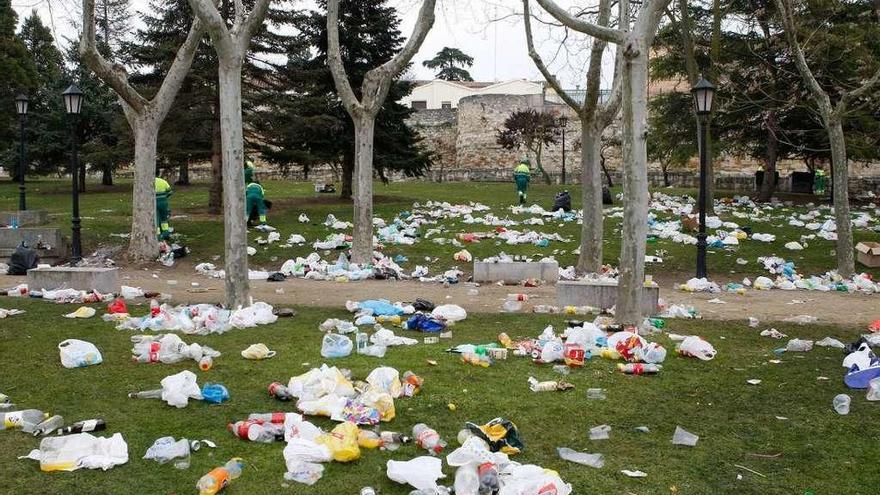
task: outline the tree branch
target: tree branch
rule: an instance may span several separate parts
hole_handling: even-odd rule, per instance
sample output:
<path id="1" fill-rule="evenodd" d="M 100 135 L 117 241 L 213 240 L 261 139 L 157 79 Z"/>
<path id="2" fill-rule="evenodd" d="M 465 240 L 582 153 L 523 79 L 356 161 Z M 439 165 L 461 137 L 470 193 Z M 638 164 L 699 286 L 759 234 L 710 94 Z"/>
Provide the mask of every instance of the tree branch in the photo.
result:
<path id="1" fill-rule="evenodd" d="M 531 24 L 531 16 L 529 6 L 529 0 L 523 0 L 523 6 L 524 10 L 523 15 L 528 53 L 530 57 L 547 82 L 565 103 L 579 114 L 583 113 L 583 107 L 573 98 L 564 91 L 558 79 L 549 71 L 540 55 L 536 51 L 534 45 Z"/>
<path id="2" fill-rule="evenodd" d="M 608 102 L 604 105 L 600 107 L 597 118 L 600 124 L 609 125 L 614 119 L 619 112 L 622 101 L 622 90 L 624 63 L 624 46 L 621 44 L 616 47 L 614 74 L 611 91 Z M 629 15 L 629 0 L 620 0 L 619 6 L 618 21 L 619 25 L 628 28 L 630 20 Z"/>
<path id="3" fill-rule="evenodd" d="M 435 8 L 436 0 L 424 0 L 412 33 L 403 48 L 390 60 L 381 65 L 378 69 L 385 71 L 391 74 L 392 78 L 396 77 L 404 69 L 419 50 L 424 40 L 431 29 L 435 20 Z"/>
<path id="4" fill-rule="evenodd" d="M 593 42 L 589 64 L 586 77 L 586 81 L 584 107 L 585 114 L 594 115 L 599 102 L 602 62 L 603 54 L 608 43 L 597 38 Z M 601 27 L 607 27 L 609 23 L 611 7 L 610 0 L 600 0 L 599 7 L 599 12 L 597 18 L 597 24 Z"/>
<path id="5" fill-rule="evenodd" d="M 790 46 L 795 57 L 795 64 L 817 104 L 824 119 L 831 117 L 832 109 L 829 97 L 814 76 L 806 61 L 803 51 L 796 37 L 795 25 L 791 12 L 785 4 L 784 0 L 775 0 L 778 13 L 784 26 L 784 30 Z"/>
<path id="6" fill-rule="evenodd" d="M 200 20 L 210 37 L 218 53 L 229 54 L 234 53 L 235 47 L 230 33 L 225 23 L 216 6 L 212 0 L 188 0 L 190 6 L 195 14 Z"/>
<path id="7" fill-rule="evenodd" d="M 83 32 L 80 42 L 79 50 L 84 62 L 100 79 L 113 88 L 123 102 L 129 106 L 133 111 L 139 114 L 144 111 L 147 101 L 139 92 L 130 85 L 124 67 L 118 64 L 112 64 L 101 55 L 97 49 L 95 36 L 95 0 L 83 0 Z"/>
<path id="8" fill-rule="evenodd" d="M 859 87 L 854 90 L 844 93 L 838 105 L 837 112 L 841 113 L 845 112 L 849 104 L 853 101 L 872 90 L 880 84 L 880 66 L 872 77 Z"/>
<path id="9" fill-rule="evenodd" d="M 538 4 L 542 7 L 553 17 L 567 27 L 607 42 L 620 44 L 624 41 L 624 36 L 622 32 L 618 30 L 605 27 L 597 26 L 591 23 L 576 18 L 560 7 L 552 0 L 537 0 Z"/>
<path id="10" fill-rule="evenodd" d="M 256 0 L 254 7 L 250 14 L 244 22 L 241 32 L 242 40 L 249 42 L 262 25 L 269 7 L 269 0 Z M 242 50 L 245 52 L 248 50 Z"/>
<path id="11" fill-rule="evenodd" d="M 354 114 L 362 112 L 364 110 L 363 106 L 356 96 L 352 89 L 342 62 L 338 28 L 339 6 L 339 0 L 328 0 L 327 9 L 328 51 L 327 55 L 328 63 L 338 94 L 343 103 L 350 113 Z M 367 77 L 364 78 L 366 83 Z"/>
<path id="12" fill-rule="evenodd" d="M 194 57 L 205 31 L 200 20 L 197 16 L 190 28 L 188 35 L 184 43 L 179 47 L 174 60 L 167 73 L 156 95 L 152 100 L 155 104 L 155 109 L 161 120 L 167 114 L 189 71 Z"/>

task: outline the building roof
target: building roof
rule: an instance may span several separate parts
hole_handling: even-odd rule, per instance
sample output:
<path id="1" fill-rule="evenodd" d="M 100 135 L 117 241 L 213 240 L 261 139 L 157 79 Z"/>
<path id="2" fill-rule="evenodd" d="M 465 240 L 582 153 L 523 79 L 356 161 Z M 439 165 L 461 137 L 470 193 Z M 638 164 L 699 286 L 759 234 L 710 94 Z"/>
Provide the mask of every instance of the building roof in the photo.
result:
<path id="1" fill-rule="evenodd" d="M 491 86 L 513 82 L 529 82 L 535 84 L 543 85 L 544 81 L 529 81 L 523 78 L 524 79 L 514 79 L 503 81 L 485 82 L 487 81 L 448 81 L 440 79 L 428 80 L 416 80 L 412 81 L 416 87 L 422 86 L 433 83 L 440 83 L 459 86 L 470 89 L 483 89 Z"/>

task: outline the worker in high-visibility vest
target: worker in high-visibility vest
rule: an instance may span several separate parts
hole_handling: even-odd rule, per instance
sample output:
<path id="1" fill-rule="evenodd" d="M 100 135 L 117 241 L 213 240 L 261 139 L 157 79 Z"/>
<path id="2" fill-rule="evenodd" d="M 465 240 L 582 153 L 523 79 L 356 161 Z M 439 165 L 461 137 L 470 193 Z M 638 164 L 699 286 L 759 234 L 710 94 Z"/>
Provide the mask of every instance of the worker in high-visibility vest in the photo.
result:
<path id="1" fill-rule="evenodd" d="M 245 184 L 247 185 L 254 182 L 254 177 L 255 167 L 254 162 L 250 159 L 246 159 L 244 165 L 244 176 Z"/>
<path id="2" fill-rule="evenodd" d="M 826 193 L 827 183 L 827 177 L 823 169 L 817 169 L 814 176 L 814 194 L 819 195 L 823 195 Z"/>
<path id="3" fill-rule="evenodd" d="M 173 192 L 169 183 L 160 177 L 156 176 L 155 181 L 156 207 L 156 212 L 157 234 L 160 239 L 167 239 L 171 233 L 171 229 L 169 225 L 170 213 L 170 197 Z"/>
<path id="4" fill-rule="evenodd" d="M 519 200 L 519 204 L 522 205 L 526 202 L 531 173 L 530 170 L 530 161 L 526 158 L 522 158 L 514 171 L 514 178 Z"/>
<path id="5" fill-rule="evenodd" d="M 267 207 L 264 198 L 264 188 L 257 182 L 252 182 L 247 184 L 246 189 L 246 217 L 249 221 L 254 210 L 259 216 L 260 225 L 267 225 Z"/>

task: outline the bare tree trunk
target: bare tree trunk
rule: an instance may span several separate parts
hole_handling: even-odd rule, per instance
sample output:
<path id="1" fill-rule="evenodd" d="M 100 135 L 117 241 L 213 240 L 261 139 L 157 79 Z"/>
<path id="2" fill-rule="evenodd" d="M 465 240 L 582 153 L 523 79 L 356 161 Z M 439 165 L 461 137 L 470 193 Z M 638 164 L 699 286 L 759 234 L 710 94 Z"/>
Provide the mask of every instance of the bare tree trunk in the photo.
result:
<path id="1" fill-rule="evenodd" d="M 374 117 L 370 115 L 362 115 L 354 119 L 356 159 L 355 164 L 355 174 L 357 178 L 355 183 L 354 218 L 353 241 L 351 255 L 352 262 L 363 264 L 371 262 L 373 249 L 372 242 L 373 237 L 372 214 L 373 157 Z"/>
<path id="2" fill-rule="evenodd" d="M 647 91 L 648 47 L 639 38 L 631 37 L 625 42 L 628 54 L 625 64 L 623 82 L 623 175 L 624 215 L 621 236 L 623 240 L 621 248 L 617 303 L 615 315 L 616 322 L 627 325 L 639 323 L 642 317 L 641 303 L 645 274 L 644 258 L 646 249 L 648 204 L 649 200 L 647 177 L 647 150 L 646 146 L 647 126 Z"/>
<path id="3" fill-rule="evenodd" d="M 602 143 L 601 131 L 595 128 L 592 123 L 582 121 L 581 132 L 582 152 L 581 157 L 582 179 L 581 177 L 583 218 L 580 249 L 580 253 L 576 269 L 579 275 L 590 273 L 598 273 L 601 269 L 603 258 L 603 212 L 600 156 Z"/>
<path id="4" fill-rule="evenodd" d="M 131 229 L 131 234 L 129 242 L 129 257 L 136 261 L 146 261 L 155 259 L 158 255 L 158 244 L 156 228 L 156 213 L 154 180 L 156 168 L 158 125 L 145 119 L 134 119 L 130 121 L 135 136 L 133 197 L 133 205 Z"/>
<path id="5" fill-rule="evenodd" d="M 102 185 L 107 186 L 113 186 L 113 177 L 112 173 L 113 171 L 111 165 L 105 165 L 102 169 Z"/>
<path id="6" fill-rule="evenodd" d="M 189 170 L 189 161 L 185 160 L 180 163 L 178 170 L 178 179 L 176 184 L 186 186 L 190 185 Z"/>
<path id="7" fill-rule="evenodd" d="M 220 214 L 223 210 L 223 172 L 222 141 L 220 123 L 220 105 L 219 92 L 214 97 L 213 109 L 212 140 L 211 169 L 211 182 L 209 190 L 209 212 L 213 214 Z"/>
<path id="8" fill-rule="evenodd" d="M 838 238 L 836 248 L 838 274 L 849 279 L 855 271 L 854 266 L 852 228 L 848 192 L 848 181 L 849 177 L 845 137 L 840 116 L 836 115 L 826 123 L 834 166 L 832 171 L 834 188 L 832 192 Z"/>
<path id="9" fill-rule="evenodd" d="M 768 128 L 767 137 L 767 142 L 766 159 L 763 179 L 758 199 L 762 202 L 769 202 L 776 188 L 776 173 L 778 157 L 778 141 L 776 135 L 776 118 L 775 111 L 771 110 L 767 118 L 766 124 Z"/>
<path id="10" fill-rule="evenodd" d="M 535 159 L 536 167 L 541 175 L 546 185 L 551 185 L 552 181 L 550 177 L 548 172 L 543 167 L 542 159 L 543 145 L 539 143 L 535 151 Z"/>
<path id="11" fill-rule="evenodd" d="M 244 202 L 244 178 L 242 173 L 244 160 L 241 103 L 241 59 L 234 61 L 220 61 L 218 70 L 222 137 L 222 150 L 224 167 L 222 172 L 223 184 L 224 224 L 225 249 L 226 293 L 229 308 L 234 308 L 247 305 L 249 293 L 248 262 L 246 249 L 247 235 Z"/>
<path id="12" fill-rule="evenodd" d="M 608 169 L 606 164 L 606 160 L 604 156 L 604 152 L 600 149 L 600 162 L 602 171 L 606 179 L 607 184 L 609 189 L 613 188 L 614 186 L 612 177 Z"/>
<path id="13" fill-rule="evenodd" d="M 669 177 L 668 163 L 664 164 L 661 164 L 661 168 L 662 172 L 664 187 L 670 187 L 671 183 Z"/>

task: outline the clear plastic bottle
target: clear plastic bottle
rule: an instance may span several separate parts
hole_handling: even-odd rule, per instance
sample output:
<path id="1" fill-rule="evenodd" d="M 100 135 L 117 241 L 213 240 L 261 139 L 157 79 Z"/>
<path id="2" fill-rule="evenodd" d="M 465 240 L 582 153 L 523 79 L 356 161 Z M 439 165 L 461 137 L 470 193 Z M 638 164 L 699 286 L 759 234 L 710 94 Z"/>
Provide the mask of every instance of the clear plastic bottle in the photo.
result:
<path id="1" fill-rule="evenodd" d="M 480 485 L 480 481 L 477 468 L 475 464 L 467 464 L 462 466 L 461 466 L 456 470 L 454 484 L 454 493 L 457 495 L 479 495 Z"/>
<path id="2" fill-rule="evenodd" d="M 368 486 L 369 487 L 364 487 L 360 490 L 359 495 L 376 495 L 377 492 L 373 488 Z"/>
<path id="3" fill-rule="evenodd" d="M 35 427 L 46 419 L 48 415 L 39 410 L 33 409 L 15 411 L 4 413 L 0 413 L 0 430 L 8 429 L 19 428 L 26 432 L 32 432 Z"/>
<path id="4" fill-rule="evenodd" d="M 278 382 L 272 382 L 268 387 L 269 395 L 280 401 L 291 401 L 294 397 L 288 388 L 282 384 Z"/>
<path id="5" fill-rule="evenodd" d="M 363 354 L 365 349 L 369 346 L 369 335 L 363 332 L 358 332 L 355 339 L 356 345 L 356 350 L 357 354 Z"/>
<path id="6" fill-rule="evenodd" d="M 248 416 L 248 420 L 257 421 L 261 421 L 265 423 L 269 423 L 282 424 L 285 422 L 285 412 L 274 412 L 272 413 L 253 413 Z"/>
<path id="7" fill-rule="evenodd" d="M 55 415 L 38 424 L 33 430 L 33 436 L 44 436 L 50 434 L 62 426 L 64 421 L 63 417 L 59 415 Z"/>
<path id="8" fill-rule="evenodd" d="M 156 317 L 160 312 L 160 306 L 157 300 L 153 298 L 150 302 L 150 313 L 151 317 Z"/>
<path id="9" fill-rule="evenodd" d="M 487 462 L 478 466 L 477 470 L 479 478 L 479 495 L 492 495 L 498 492 L 500 489 L 499 475 L 497 467 L 494 463 Z"/>
<path id="10" fill-rule="evenodd" d="M 210 370 L 213 366 L 213 358 L 210 356 L 203 356 L 199 361 L 199 367 L 201 371 L 206 371 Z"/>
<path id="11" fill-rule="evenodd" d="M 128 395 L 129 398 L 146 399 L 162 399 L 162 389 L 155 389 L 153 390 L 142 391 L 130 393 Z"/>
<path id="12" fill-rule="evenodd" d="M 198 482 L 196 487 L 199 491 L 199 495 L 215 495 L 225 488 L 231 480 L 238 478 L 241 474 L 244 464 L 242 458 L 233 458 L 222 467 L 215 468 L 202 477 Z"/>
<path id="13" fill-rule="evenodd" d="M 663 365 L 647 363 L 626 363 L 628 364 L 619 363 L 617 366 L 618 370 L 626 374 L 642 375 L 643 374 L 652 374 L 659 373 Z"/>
<path id="14" fill-rule="evenodd" d="M 438 432 L 423 423 L 418 423 L 413 428 L 413 436 L 417 445 L 426 450 L 433 455 L 439 455 L 446 446 L 446 442 L 441 439 Z"/>
<path id="15" fill-rule="evenodd" d="M 100 419 L 92 419 L 88 420 L 80 421 L 66 427 L 58 429 L 57 434 L 59 435 L 106 430 L 106 424 L 104 420 Z"/>
<path id="16" fill-rule="evenodd" d="M 393 451 L 398 449 L 400 445 L 410 443 L 412 438 L 406 436 L 401 433 L 388 431 L 381 431 L 379 435 L 382 448 Z"/>

